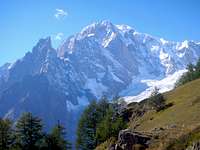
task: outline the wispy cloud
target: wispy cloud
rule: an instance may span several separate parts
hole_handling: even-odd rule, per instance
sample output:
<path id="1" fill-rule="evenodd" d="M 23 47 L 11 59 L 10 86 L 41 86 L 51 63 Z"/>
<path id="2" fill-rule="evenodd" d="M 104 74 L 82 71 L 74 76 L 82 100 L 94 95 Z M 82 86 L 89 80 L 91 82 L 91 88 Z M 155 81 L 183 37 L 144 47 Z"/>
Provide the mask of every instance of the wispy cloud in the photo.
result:
<path id="1" fill-rule="evenodd" d="M 58 19 L 60 19 L 66 17 L 64 16 L 68 16 L 68 12 L 62 9 L 56 9 L 56 13 L 53 15 Z"/>
<path id="2" fill-rule="evenodd" d="M 57 33 L 55 37 L 55 40 L 59 40 L 59 41 L 63 39 L 64 34 L 61 32 L 59 33 Z"/>

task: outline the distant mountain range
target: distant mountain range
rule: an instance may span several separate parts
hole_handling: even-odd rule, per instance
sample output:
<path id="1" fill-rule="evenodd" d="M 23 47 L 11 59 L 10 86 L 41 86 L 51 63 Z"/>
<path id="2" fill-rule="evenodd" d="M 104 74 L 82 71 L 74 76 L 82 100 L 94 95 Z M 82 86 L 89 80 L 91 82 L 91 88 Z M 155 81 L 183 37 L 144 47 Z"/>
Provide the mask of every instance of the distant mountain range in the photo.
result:
<path id="1" fill-rule="evenodd" d="M 195 63 L 200 56 L 200 43 L 192 41 L 174 42 L 168 41 L 146 34 L 137 32 L 132 28 L 126 25 L 115 25 L 108 21 L 101 21 L 90 25 L 86 27 L 79 33 L 72 36 L 65 40 L 63 44 L 57 49 L 52 48 L 50 36 L 40 40 L 31 52 L 26 53 L 24 57 L 11 64 L 8 63 L 0 67 L 0 116 L 14 119 L 18 118 L 21 113 L 25 111 L 30 111 L 44 119 L 46 127 L 49 130 L 59 119 L 71 132 L 70 136 L 74 141 L 75 130 L 75 126 L 82 110 L 91 100 L 98 99 L 104 95 L 110 98 L 117 95 L 122 96 L 128 101 L 137 101 L 147 97 L 154 86 L 158 86 L 161 92 L 167 91 L 173 88 L 174 83 L 185 70 L 188 63 Z"/>

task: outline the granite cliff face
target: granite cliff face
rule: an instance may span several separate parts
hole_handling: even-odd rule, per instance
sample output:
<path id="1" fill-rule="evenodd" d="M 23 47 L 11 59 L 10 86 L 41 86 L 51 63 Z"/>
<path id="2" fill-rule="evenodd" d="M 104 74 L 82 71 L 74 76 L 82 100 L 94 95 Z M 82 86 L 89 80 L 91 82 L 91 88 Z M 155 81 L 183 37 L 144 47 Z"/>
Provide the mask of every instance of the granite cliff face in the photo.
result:
<path id="1" fill-rule="evenodd" d="M 93 99 L 97 99 L 106 94 L 110 98 L 117 95 L 126 96 L 132 96 L 137 95 L 146 90 L 150 91 L 151 88 L 159 83 L 160 88 L 165 87 L 163 91 L 169 90 L 172 86 L 166 87 L 169 83 L 173 84 L 171 77 L 174 81 L 179 77 L 181 73 L 176 73 L 185 69 L 187 64 L 196 62 L 200 55 L 200 44 L 192 41 L 176 42 L 167 41 L 145 34 L 136 32 L 134 29 L 126 25 L 115 25 L 108 21 L 97 22 L 86 27 L 79 33 L 70 37 L 57 49 L 52 48 L 50 36 L 40 40 L 31 52 L 26 53 L 26 55 L 12 64 L 6 64 L 0 68 L 0 117 L 9 117 L 15 119 L 24 111 L 30 111 L 44 119 L 47 128 L 51 127 L 59 120 L 75 133 L 75 129 L 74 125 L 79 117 L 80 111 Z M 149 94 L 143 93 L 143 98 Z M 156 84 L 151 84 L 154 80 Z"/>

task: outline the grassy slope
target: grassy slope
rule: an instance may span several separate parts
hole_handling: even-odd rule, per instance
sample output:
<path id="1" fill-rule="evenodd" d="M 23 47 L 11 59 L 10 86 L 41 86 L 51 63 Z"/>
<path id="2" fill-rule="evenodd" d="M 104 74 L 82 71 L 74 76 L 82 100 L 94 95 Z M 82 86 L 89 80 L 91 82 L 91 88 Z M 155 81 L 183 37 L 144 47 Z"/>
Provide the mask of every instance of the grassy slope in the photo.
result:
<path id="1" fill-rule="evenodd" d="M 158 112 L 151 112 L 146 114 L 141 118 L 135 121 L 130 122 L 130 128 L 133 129 L 137 124 L 137 126 L 134 130 L 156 134 L 158 135 L 158 139 L 154 141 L 154 145 L 150 148 L 155 149 L 164 149 L 164 147 L 168 143 L 173 141 L 181 136 L 190 132 L 194 129 L 200 126 L 200 79 L 197 80 L 193 81 L 182 86 L 174 90 L 164 94 L 165 97 L 168 103 L 172 102 L 174 105 L 171 107 L 165 110 Z M 155 128 L 157 128 L 157 129 L 155 133 Z"/>

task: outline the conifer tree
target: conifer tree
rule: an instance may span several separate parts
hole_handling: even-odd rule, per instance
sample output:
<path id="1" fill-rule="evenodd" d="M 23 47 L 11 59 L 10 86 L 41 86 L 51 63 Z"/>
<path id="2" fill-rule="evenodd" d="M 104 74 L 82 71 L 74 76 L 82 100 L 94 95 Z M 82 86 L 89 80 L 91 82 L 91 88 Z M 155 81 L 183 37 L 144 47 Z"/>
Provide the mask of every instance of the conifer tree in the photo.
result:
<path id="1" fill-rule="evenodd" d="M 116 112 L 111 104 L 110 106 L 107 110 L 106 114 L 99 124 L 97 125 L 97 129 L 96 136 L 98 143 L 99 144 L 103 142 L 112 137 L 116 137 L 117 136 L 119 131 L 125 128 L 126 128 L 126 123 L 123 119 L 123 118 L 116 114 Z"/>
<path id="2" fill-rule="evenodd" d="M 70 142 L 66 140 L 66 134 L 65 129 L 58 121 L 58 124 L 53 128 L 51 133 L 49 135 L 47 139 L 48 146 L 50 150 L 67 150 L 71 149 L 71 144 Z"/>
<path id="3" fill-rule="evenodd" d="M 0 119 L 0 150 L 6 150 L 10 149 L 14 141 L 12 129 L 12 122 L 10 120 L 6 119 Z"/>
<path id="4" fill-rule="evenodd" d="M 98 109 L 96 101 L 92 101 L 88 107 L 86 108 L 81 117 L 78 125 L 77 136 L 77 141 L 76 145 L 77 149 L 86 150 L 92 150 L 96 147 L 97 143 L 96 138 L 96 128 L 98 120 L 98 115 L 97 109 Z"/>
<path id="5" fill-rule="evenodd" d="M 118 131 L 120 124 L 124 120 L 118 120 L 117 118 L 113 120 L 114 111 L 113 107 L 111 108 L 112 103 L 110 105 L 106 97 L 102 97 L 99 101 L 98 104 L 96 101 L 92 101 L 89 105 L 84 111 L 79 121 L 77 133 L 77 144 L 76 142 L 77 149 L 86 150 L 90 150 L 95 149 L 96 146 L 101 142 L 112 135 L 116 134 Z M 116 121 L 116 125 L 113 125 L 113 121 Z"/>
<path id="6" fill-rule="evenodd" d="M 38 149 L 37 142 L 41 139 L 43 134 L 42 131 L 42 126 L 41 119 L 37 118 L 39 117 L 35 117 L 30 113 L 23 113 L 19 120 L 17 122 L 16 127 L 16 131 L 17 141 L 21 147 L 22 150 L 36 150 Z"/>

